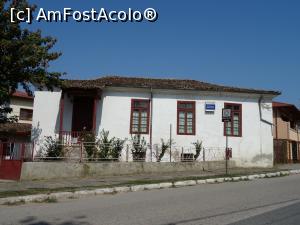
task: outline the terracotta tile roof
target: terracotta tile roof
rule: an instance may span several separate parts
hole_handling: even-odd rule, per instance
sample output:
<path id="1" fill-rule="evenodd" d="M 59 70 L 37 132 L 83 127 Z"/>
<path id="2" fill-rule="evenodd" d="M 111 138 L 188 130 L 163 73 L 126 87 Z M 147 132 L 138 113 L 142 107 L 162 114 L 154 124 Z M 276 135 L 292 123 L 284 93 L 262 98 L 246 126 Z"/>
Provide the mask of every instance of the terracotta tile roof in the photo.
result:
<path id="1" fill-rule="evenodd" d="M 1 123 L 0 126 L 0 133 L 6 133 L 25 134 L 29 134 L 31 133 L 31 129 L 32 125 L 31 124 L 19 123 Z"/>
<path id="2" fill-rule="evenodd" d="M 293 107 L 297 108 L 295 105 L 287 103 L 273 101 L 272 104 L 273 107 Z"/>
<path id="3" fill-rule="evenodd" d="M 257 94 L 265 94 L 278 95 L 282 94 L 278 91 L 266 90 L 260 90 L 234 87 L 218 85 L 195 80 L 167 79 L 150 78 L 134 77 L 108 76 L 105 76 L 96 79 L 86 80 L 64 80 L 64 84 L 65 88 L 95 89 L 102 89 L 106 87 L 120 87 L 143 88 L 163 89 L 184 90 L 208 91 L 225 92 L 250 93 Z"/>
<path id="4" fill-rule="evenodd" d="M 33 96 L 28 95 L 26 92 L 16 90 L 11 96 L 16 97 L 29 99 L 33 99 Z"/>
<path id="5" fill-rule="evenodd" d="M 277 108 L 283 112 L 284 112 L 290 115 L 290 117 L 296 119 L 296 120 L 300 120 L 300 111 L 295 105 L 287 103 L 279 102 L 273 102 L 272 104 L 273 108 Z"/>
<path id="6" fill-rule="evenodd" d="M 275 107 L 289 107 L 293 105 L 283 102 L 272 102 L 272 106 Z"/>

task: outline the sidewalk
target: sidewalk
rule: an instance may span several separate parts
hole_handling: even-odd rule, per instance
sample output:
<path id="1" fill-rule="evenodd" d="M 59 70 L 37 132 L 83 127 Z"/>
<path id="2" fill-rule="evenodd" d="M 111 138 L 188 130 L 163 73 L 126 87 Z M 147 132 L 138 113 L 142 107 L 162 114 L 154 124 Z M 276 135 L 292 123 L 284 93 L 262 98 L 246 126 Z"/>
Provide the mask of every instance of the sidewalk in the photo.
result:
<path id="1" fill-rule="evenodd" d="M 0 180 L 0 198 L 15 196 L 55 192 L 66 191 L 73 191 L 85 189 L 89 189 L 106 187 L 121 186 L 140 184 L 158 183 L 159 182 L 183 180 L 202 178 L 208 178 L 216 176 L 220 177 L 225 175 L 224 170 L 220 171 L 208 171 L 190 172 L 190 171 L 171 173 L 165 173 L 145 174 L 121 176 L 100 177 L 78 178 L 67 179 L 51 180 L 16 181 L 12 181 Z M 274 168 L 267 169 L 257 168 L 252 168 L 248 169 L 242 168 L 229 169 L 229 176 L 244 175 L 258 173 L 271 172 L 280 170 L 295 169 L 300 169 L 300 164 L 296 165 L 285 165 Z"/>

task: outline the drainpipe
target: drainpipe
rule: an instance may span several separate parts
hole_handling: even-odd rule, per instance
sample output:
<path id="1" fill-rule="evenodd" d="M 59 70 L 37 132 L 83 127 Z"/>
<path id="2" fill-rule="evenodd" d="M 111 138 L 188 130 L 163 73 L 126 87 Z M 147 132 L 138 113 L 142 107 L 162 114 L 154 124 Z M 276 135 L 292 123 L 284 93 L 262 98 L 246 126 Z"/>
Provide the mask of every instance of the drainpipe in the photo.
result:
<path id="1" fill-rule="evenodd" d="M 296 125 L 297 137 L 297 148 L 298 158 L 298 162 L 300 159 L 300 148 L 299 150 L 300 146 L 299 135 L 299 130 L 298 121 Z"/>
<path id="2" fill-rule="evenodd" d="M 277 156 L 275 156 L 277 160 L 278 157 L 277 157 L 279 154 L 280 148 L 279 148 L 278 133 L 278 108 L 274 108 L 275 112 L 275 138 L 276 142 L 273 143 L 276 143 L 276 152 Z"/>
<path id="3" fill-rule="evenodd" d="M 276 108 L 275 111 L 275 132 L 276 130 L 275 134 L 275 138 L 277 141 L 278 137 L 278 108 Z"/>
<path id="4" fill-rule="evenodd" d="M 150 152 L 151 156 L 150 159 L 152 163 L 152 149 L 153 151 L 152 146 L 152 125 L 153 109 L 153 91 L 151 86 L 150 91 L 150 132 L 149 137 L 150 141 L 149 139 L 150 145 Z"/>
<path id="5" fill-rule="evenodd" d="M 63 125 L 64 108 L 64 95 L 65 95 L 64 91 L 62 91 L 60 100 L 59 109 L 59 120 L 60 118 L 59 123 L 59 137 L 60 141 L 62 139 Z"/>
<path id="6" fill-rule="evenodd" d="M 259 98 L 258 103 L 259 109 L 260 121 L 265 123 L 271 125 L 271 129 L 272 131 L 273 123 L 274 122 L 270 122 L 262 118 L 262 112 L 261 105 L 263 98 L 262 94 Z M 260 125 L 260 146 L 261 156 L 262 154 L 262 139 L 261 126 L 261 122 Z M 273 159 L 273 163 L 274 165 L 274 161 Z"/>
<path id="7" fill-rule="evenodd" d="M 261 101 L 262 103 L 263 97 L 264 96 L 260 96 L 259 101 L 258 99 L 259 108 L 260 120 L 265 123 L 270 125 L 273 126 L 273 123 L 266 120 L 262 118 Z"/>

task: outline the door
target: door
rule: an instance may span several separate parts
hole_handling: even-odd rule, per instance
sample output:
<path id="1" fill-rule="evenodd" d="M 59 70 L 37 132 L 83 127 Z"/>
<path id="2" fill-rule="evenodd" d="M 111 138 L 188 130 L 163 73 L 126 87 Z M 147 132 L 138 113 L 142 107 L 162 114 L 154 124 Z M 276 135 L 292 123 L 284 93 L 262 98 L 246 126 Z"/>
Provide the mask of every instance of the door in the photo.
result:
<path id="1" fill-rule="evenodd" d="M 81 131 L 85 130 L 88 131 L 92 131 L 93 125 L 93 109 L 94 99 L 91 97 L 74 97 L 73 106 L 72 126 L 72 131 Z"/>
<path id="2" fill-rule="evenodd" d="M 274 163 L 277 164 L 281 164 L 288 163 L 288 149 L 287 147 L 289 143 L 287 141 L 283 140 L 274 140 Z"/>
<path id="3" fill-rule="evenodd" d="M 292 142 L 292 156 L 293 162 L 297 162 L 298 160 L 297 146 L 297 142 Z"/>

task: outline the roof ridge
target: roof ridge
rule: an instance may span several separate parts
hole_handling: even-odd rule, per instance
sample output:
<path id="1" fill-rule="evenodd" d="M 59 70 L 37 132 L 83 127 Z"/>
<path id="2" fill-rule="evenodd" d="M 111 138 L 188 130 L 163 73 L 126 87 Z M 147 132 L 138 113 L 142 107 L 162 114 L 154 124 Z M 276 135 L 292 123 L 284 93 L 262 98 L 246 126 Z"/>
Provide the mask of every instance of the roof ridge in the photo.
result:
<path id="1" fill-rule="evenodd" d="M 248 93 L 265 94 L 278 95 L 282 93 L 278 91 L 268 90 L 262 90 L 260 89 L 229 86 L 211 83 L 206 82 L 193 79 L 166 78 L 146 77 L 140 77 L 136 76 L 134 77 L 126 76 L 107 75 L 96 78 L 81 80 L 66 80 L 67 86 L 69 83 L 69 87 L 86 88 L 84 89 L 95 88 L 102 88 L 106 86 L 124 87 L 143 88 L 148 88 L 150 87 L 160 89 L 166 89 L 189 90 L 207 91 L 228 92 Z"/>
<path id="2" fill-rule="evenodd" d="M 142 79 L 159 80 L 166 80 L 183 81 L 194 81 L 199 82 L 206 83 L 208 82 L 204 82 L 199 80 L 184 78 L 176 78 L 171 77 L 163 78 L 151 77 L 135 76 L 129 76 L 125 75 L 127 76 L 111 75 L 105 75 L 97 78 L 95 78 L 96 80 L 106 78 L 122 78 L 120 79 L 125 78 L 138 79 Z"/>

